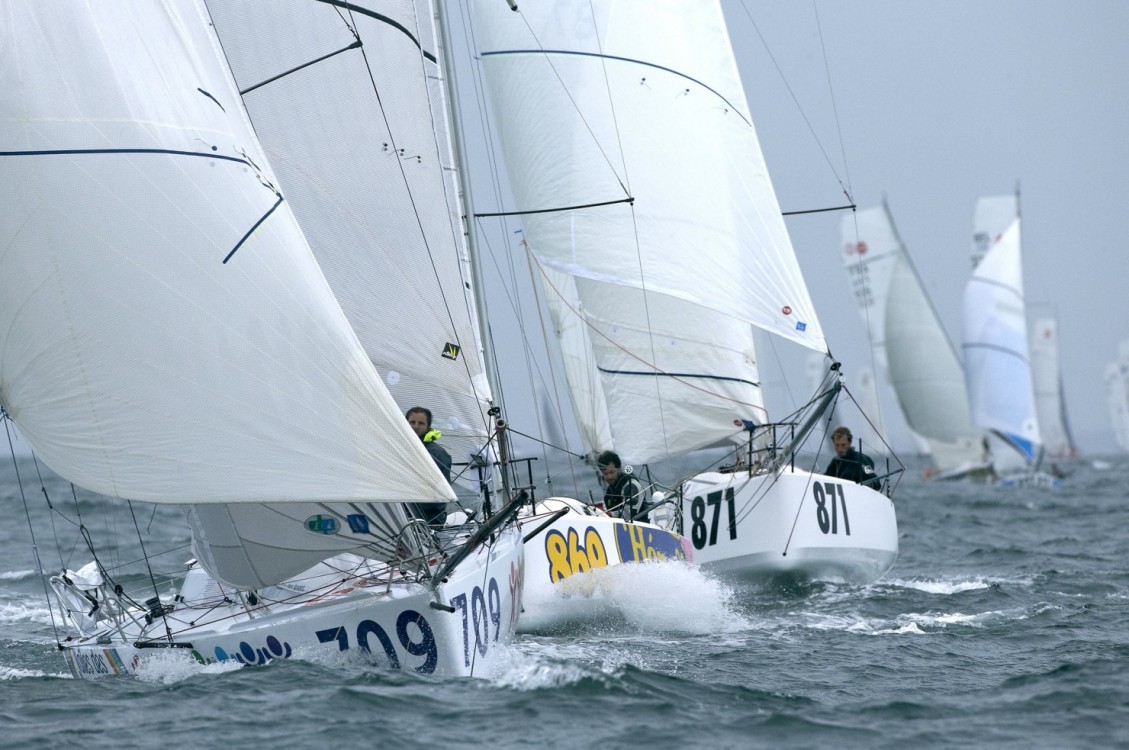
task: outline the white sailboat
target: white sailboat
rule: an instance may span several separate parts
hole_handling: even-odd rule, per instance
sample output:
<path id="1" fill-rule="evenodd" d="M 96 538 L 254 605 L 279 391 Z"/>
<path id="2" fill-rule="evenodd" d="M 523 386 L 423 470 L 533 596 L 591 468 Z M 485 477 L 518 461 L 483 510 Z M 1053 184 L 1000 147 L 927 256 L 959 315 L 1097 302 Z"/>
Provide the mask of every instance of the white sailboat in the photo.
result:
<path id="1" fill-rule="evenodd" d="M 1038 471 L 1044 449 L 1036 409 L 1023 288 L 1018 194 L 980 198 L 975 212 L 973 246 L 974 270 L 965 290 L 963 347 L 965 374 L 973 420 L 980 427 L 989 431 L 993 465 L 1002 482 L 1010 484 L 1054 484 L 1058 479 Z"/>
<path id="2" fill-rule="evenodd" d="M 857 305 L 867 327 L 875 361 L 886 374 L 909 426 L 926 444 L 934 465 L 929 476 L 945 479 L 975 476 L 988 471 L 981 444 L 983 435 L 972 422 L 962 365 L 896 229 L 885 201 L 881 206 L 859 210 L 854 217 L 845 217 L 840 225 L 843 257 Z"/>
<path id="3" fill-rule="evenodd" d="M 1031 342 L 1031 361 L 1037 414 L 1047 458 L 1073 458 L 1078 454 L 1071 431 L 1067 414 L 1059 361 L 1058 330 L 1057 321 L 1053 318 L 1039 318 L 1034 321 Z"/>
<path id="4" fill-rule="evenodd" d="M 794 467 L 795 443 L 771 440 L 753 337 L 754 326 L 826 355 L 823 333 L 797 263 L 756 136 L 718 3 L 664 4 L 623 0 L 613 3 L 564 2 L 520 5 L 516 14 L 497 3 L 477 3 L 475 26 L 511 187 L 535 269 L 540 273 L 564 359 L 570 395 L 589 450 L 614 449 L 628 465 L 655 464 L 714 445 L 749 445 L 748 426 L 756 431 L 756 460 L 737 472 L 701 471 L 674 488 L 674 525 L 692 539 L 696 563 L 749 578 L 783 573 L 871 580 L 887 571 L 897 557 L 896 519 L 891 499 L 877 491 Z M 818 405 L 826 408 L 840 384 L 834 372 L 828 394 Z"/>
<path id="5" fill-rule="evenodd" d="M 58 606 L 77 632 L 59 644 L 76 677 L 133 672 L 160 654 L 259 664 L 303 650 L 359 650 L 392 667 L 448 674 L 474 674 L 511 637 L 520 611 L 523 569 L 521 538 L 509 503 L 487 523 L 436 531 L 407 514 L 404 502 L 454 501 L 455 495 L 406 421 L 391 393 L 430 356 L 448 348 L 419 324 L 418 349 L 404 342 L 407 311 L 369 296 L 366 323 L 343 277 L 367 275 L 394 250 L 428 244 L 436 254 L 458 252 L 443 240 L 443 216 L 433 225 L 409 210 L 415 177 L 368 174 L 388 195 L 390 209 L 359 232 L 332 213 L 320 225 L 308 208 L 327 193 L 315 174 L 299 180 L 284 148 L 267 155 L 257 138 L 228 65 L 238 45 L 220 46 L 207 7 L 195 0 L 121 4 L 12 2 L 6 6 L 0 36 L 11 90 L 0 106 L 0 331 L 0 405 L 41 459 L 62 476 L 94 492 L 130 500 L 190 506 L 196 556 L 175 599 L 122 589 L 101 562 L 51 578 Z M 308 40 L 326 41 L 329 26 L 355 30 L 371 53 L 406 53 L 401 84 L 420 93 L 440 79 L 433 52 L 433 29 L 429 7 L 355 12 L 377 23 L 351 26 L 329 5 L 318 5 L 322 16 L 299 28 L 292 53 L 307 62 Z M 314 125 L 296 151 L 349 152 L 353 159 L 408 161 L 406 144 L 374 157 L 371 143 L 357 144 Z M 480 380 L 471 352 L 443 388 L 481 401 Z M 374 250 L 354 265 L 334 267 L 332 239 Z M 443 155 L 443 128 L 422 115 L 432 154 Z M 317 100 L 306 100 L 279 114 L 316 119 Z M 328 199 L 323 208 L 362 213 L 378 208 L 361 198 L 343 207 Z M 255 128 L 279 136 L 265 112 L 255 112 Z M 444 414 L 476 416 L 476 406 L 444 406 Z M 458 217 L 458 208 L 428 206 L 441 215 Z M 450 316 L 472 320 L 471 309 Z"/>
<path id="6" fill-rule="evenodd" d="M 1104 374 L 1108 407 L 1116 445 L 1120 452 L 1129 452 L 1129 338 L 1119 343 L 1118 354 L 1116 360 L 1107 364 Z"/>

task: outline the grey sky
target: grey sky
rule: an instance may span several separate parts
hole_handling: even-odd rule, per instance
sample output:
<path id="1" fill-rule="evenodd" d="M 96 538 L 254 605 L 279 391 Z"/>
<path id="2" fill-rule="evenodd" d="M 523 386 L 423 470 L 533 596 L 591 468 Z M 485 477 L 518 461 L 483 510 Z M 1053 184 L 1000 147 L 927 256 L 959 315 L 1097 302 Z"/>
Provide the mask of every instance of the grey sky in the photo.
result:
<path id="1" fill-rule="evenodd" d="M 843 204 L 837 179 L 849 179 L 858 206 L 874 206 L 885 193 L 899 230 L 954 341 L 959 347 L 963 288 L 968 276 L 973 210 L 977 196 L 1009 192 L 1020 183 L 1025 283 L 1030 319 L 1057 314 L 1067 408 L 1075 437 L 1088 452 L 1115 451 L 1101 370 L 1115 357 L 1118 340 L 1129 337 L 1129 272 L 1123 219 L 1129 199 L 1129 89 L 1128 4 L 1114 0 L 1063 3 L 1040 0 L 981 2 L 892 1 L 779 3 L 726 0 L 724 5 L 749 102 L 783 211 Z M 851 371 L 870 364 L 863 326 L 855 309 L 837 251 L 840 214 L 788 218 L 788 225 L 833 352 Z"/>

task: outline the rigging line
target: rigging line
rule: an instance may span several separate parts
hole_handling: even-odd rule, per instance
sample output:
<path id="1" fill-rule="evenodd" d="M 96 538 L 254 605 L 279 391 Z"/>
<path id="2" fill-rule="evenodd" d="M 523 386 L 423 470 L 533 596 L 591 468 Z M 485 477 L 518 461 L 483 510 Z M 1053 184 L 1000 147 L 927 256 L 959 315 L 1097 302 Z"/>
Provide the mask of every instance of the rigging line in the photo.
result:
<path id="1" fill-rule="evenodd" d="M 150 565 L 148 557 L 133 508 L 132 501 L 127 500 L 127 502 L 139 542 L 149 576 L 156 598 L 160 603 L 160 595 L 154 575 Z M 162 607 L 161 609 L 162 619 L 164 623 L 168 640 L 171 644 L 173 638 L 170 625 Z"/>
<path id="2" fill-rule="evenodd" d="M 850 200 L 851 180 L 849 172 L 849 164 L 847 159 L 841 123 L 839 116 L 827 53 L 826 44 L 823 36 L 823 32 L 817 4 L 812 0 L 812 5 L 816 20 L 816 24 L 820 42 L 820 46 L 827 80 L 828 90 L 838 137 L 846 184 L 844 191 Z"/>
<path id="3" fill-rule="evenodd" d="M 62 649 L 61 642 L 55 620 L 55 613 L 49 593 L 44 569 L 40 558 L 29 507 L 24 490 L 15 453 L 10 424 L 10 419 L 6 411 L 0 406 L 0 419 L 4 424 L 8 440 L 13 467 L 16 477 L 27 521 L 32 542 L 33 555 L 39 577 L 44 589 L 45 600 L 51 617 L 51 622 L 57 646 Z"/>
<path id="4" fill-rule="evenodd" d="M 38 461 L 37 457 L 33 452 L 32 457 L 33 461 L 39 481 L 41 490 L 50 512 L 49 517 L 56 549 L 60 559 L 60 569 L 65 569 L 66 565 L 63 559 L 61 546 L 55 522 L 56 511 L 49 497 Z"/>
<path id="5" fill-rule="evenodd" d="M 291 74 L 299 71 L 342 53 L 354 49 L 360 48 L 362 44 L 359 38 L 352 43 L 340 49 L 304 63 L 244 89 L 238 90 L 241 96 L 245 95 L 259 88 L 276 81 Z"/>
<path id="6" fill-rule="evenodd" d="M 853 202 L 839 206 L 816 209 L 801 210 L 782 212 L 781 215 L 786 216 L 803 215 L 827 212 L 849 210 L 854 211 L 858 208 Z"/>
<path id="7" fill-rule="evenodd" d="M 690 383 L 683 381 L 640 357 L 619 344 L 597 328 L 578 310 L 568 300 L 547 277 L 542 266 L 538 260 L 538 267 L 541 271 L 542 277 L 553 291 L 577 318 L 583 322 L 586 327 L 631 358 L 654 370 L 659 374 L 670 376 L 674 380 L 690 388 L 701 392 L 713 397 L 745 406 L 765 413 L 765 407 L 718 394 Z M 537 256 L 532 256 L 535 260 Z"/>
<path id="8" fill-rule="evenodd" d="M 584 209 L 625 203 L 629 204 L 633 204 L 635 199 L 632 195 L 622 199 L 552 208 L 521 211 L 482 213 L 473 214 L 476 219 L 487 218 L 517 216 L 561 212 L 571 211 Z"/>
<path id="9" fill-rule="evenodd" d="M 844 185 L 843 181 L 839 176 L 837 171 L 827 152 L 815 131 L 806 113 L 801 106 L 795 93 L 784 75 L 783 71 L 768 45 L 764 37 L 743 0 L 741 6 L 761 41 L 764 48 L 797 108 L 803 120 L 829 167 L 840 185 Z"/>

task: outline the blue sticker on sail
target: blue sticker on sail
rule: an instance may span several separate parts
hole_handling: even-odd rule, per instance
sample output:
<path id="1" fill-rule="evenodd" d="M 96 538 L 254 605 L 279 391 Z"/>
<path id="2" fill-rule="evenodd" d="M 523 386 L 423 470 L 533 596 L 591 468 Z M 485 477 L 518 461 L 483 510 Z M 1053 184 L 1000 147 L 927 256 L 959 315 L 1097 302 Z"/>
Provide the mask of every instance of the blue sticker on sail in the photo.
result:
<path id="1" fill-rule="evenodd" d="M 801 332 L 805 331 L 807 326 L 805 322 L 797 322 L 796 326 L 796 330 L 797 330 Z"/>
<path id="2" fill-rule="evenodd" d="M 330 516 L 324 516 L 319 514 L 306 519 L 304 527 L 313 532 L 329 535 L 337 534 L 339 529 L 337 520 Z"/>
<path id="3" fill-rule="evenodd" d="M 351 531 L 358 534 L 369 534 L 369 520 L 365 514 L 351 514 L 346 517 Z"/>
<path id="4" fill-rule="evenodd" d="M 633 524 L 615 525 L 616 547 L 622 562 L 669 559 L 686 560 L 687 556 L 682 543 L 682 538 L 672 533 Z"/>

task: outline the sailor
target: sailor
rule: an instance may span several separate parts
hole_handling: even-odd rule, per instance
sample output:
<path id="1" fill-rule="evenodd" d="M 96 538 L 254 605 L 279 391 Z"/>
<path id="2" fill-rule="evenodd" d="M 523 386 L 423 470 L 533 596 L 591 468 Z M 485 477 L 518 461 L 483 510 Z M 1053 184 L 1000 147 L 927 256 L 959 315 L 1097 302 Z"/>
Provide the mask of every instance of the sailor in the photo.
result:
<path id="1" fill-rule="evenodd" d="M 851 431 L 845 426 L 840 425 L 832 432 L 832 442 L 837 454 L 830 462 L 824 473 L 828 476 L 845 479 L 858 483 L 873 489 L 879 489 L 880 482 L 876 475 L 873 459 L 854 449 L 851 445 L 853 438 Z"/>
<path id="2" fill-rule="evenodd" d="M 648 513 L 641 512 L 644 501 L 643 491 L 638 481 L 629 473 L 623 471 L 621 459 L 614 451 L 605 451 L 597 457 L 597 462 L 602 478 L 607 484 L 603 502 L 608 512 L 629 521 L 633 520 L 648 521 Z"/>
<path id="3" fill-rule="evenodd" d="M 447 481 L 451 481 L 450 471 L 452 464 L 451 455 L 436 442 L 441 436 L 441 431 L 432 428 L 432 412 L 425 407 L 415 406 L 406 411 L 406 420 L 423 443 L 425 448 Z M 441 526 L 445 523 L 447 515 L 447 502 L 415 503 L 409 505 L 416 516 L 424 519 L 430 525 Z"/>

